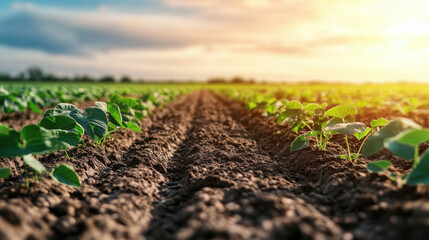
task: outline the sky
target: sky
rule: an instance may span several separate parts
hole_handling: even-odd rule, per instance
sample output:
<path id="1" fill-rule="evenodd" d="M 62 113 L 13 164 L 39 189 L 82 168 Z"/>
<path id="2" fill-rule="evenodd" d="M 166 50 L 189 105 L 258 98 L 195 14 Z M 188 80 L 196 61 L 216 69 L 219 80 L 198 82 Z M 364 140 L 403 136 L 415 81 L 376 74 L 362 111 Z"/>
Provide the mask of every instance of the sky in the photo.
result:
<path id="1" fill-rule="evenodd" d="M 429 68 L 427 64 L 429 51 L 429 0 L 404 1 L 400 0 L 177 0 L 65 0 L 15 1 L 1 0 L 0 5 L 0 72 L 15 74 L 35 65 L 41 67 L 47 72 L 63 75 L 88 74 L 94 76 L 113 75 L 119 77 L 125 75 L 138 79 L 164 80 L 168 79 L 189 80 L 203 80 L 213 77 L 227 77 L 240 76 L 257 80 L 288 81 L 315 80 L 361 82 L 374 82 L 403 80 L 429 82 Z"/>

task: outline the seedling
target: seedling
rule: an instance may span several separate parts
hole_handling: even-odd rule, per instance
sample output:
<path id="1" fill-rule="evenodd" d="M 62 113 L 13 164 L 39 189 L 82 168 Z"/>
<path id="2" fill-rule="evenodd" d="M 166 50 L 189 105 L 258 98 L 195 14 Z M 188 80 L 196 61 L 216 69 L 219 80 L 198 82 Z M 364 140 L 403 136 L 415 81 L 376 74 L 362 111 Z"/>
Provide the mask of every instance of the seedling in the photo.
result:
<path id="1" fill-rule="evenodd" d="M 25 171 L 26 185 L 27 189 L 29 186 L 28 171 L 28 167 L 32 168 L 35 174 L 36 182 L 38 179 L 38 175 L 48 173 L 53 176 L 55 175 L 54 179 L 61 183 L 77 187 L 80 187 L 80 183 L 76 174 L 72 168 L 69 172 L 61 171 L 59 172 L 55 170 L 58 168 L 62 169 L 61 165 L 57 166 L 52 172 L 48 172 L 41 162 L 36 159 L 33 155 L 38 154 L 42 154 L 60 150 L 64 150 L 78 145 L 81 136 L 79 132 L 54 129 L 47 129 L 43 127 L 35 125 L 30 125 L 26 126 L 19 132 L 4 125 L 0 125 L 0 157 L 8 157 L 17 156 L 21 158 L 24 164 Z M 0 177 L 5 178 L 9 177 L 10 169 L 4 167 L 0 172 Z"/>
<path id="2" fill-rule="evenodd" d="M 351 154 L 348 138 L 349 135 L 353 135 L 367 131 L 365 124 L 358 122 L 354 122 L 353 114 L 357 114 L 357 110 L 354 106 L 348 105 L 339 105 L 328 110 L 324 113 L 320 108 L 316 108 L 313 113 L 314 117 L 313 120 L 314 130 L 299 136 L 292 142 L 291 151 L 299 150 L 309 146 L 309 138 L 310 136 L 314 138 L 316 142 L 315 146 L 324 151 L 328 142 L 333 136 L 333 135 L 340 134 L 344 135 L 347 151 L 347 155 L 340 156 L 341 158 L 350 160 L 351 161 L 357 159 L 358 154 Z"/>
<path id="3" fill-rule="evenodd" d="M 429 185 L 429 150 L 424 151 L 419 157 L 419 148 L 420 144 L 429 141 L 429 129 L 423 129 L 417 124 L 407 119 L 402 118 L 393 120 L 387 124 L 378 132 L 369 138 L 363 149 L 364 156 L 369 156 L 375 153 L 384 146 L 384 147 L 397 156 L 406 160 L 413 160 L 413 167 L 410 174 L 401 176 L 397 173 L 388 171 L 390 161 L 377 162 L 368 164 L 367 168 L 370 172 L 387 174 L 392 181 L 397 181 L 400 186 L 403 183 L 414 185 L 418 184 Z M 375 165 L 379 168 L 374 168 Z"/>

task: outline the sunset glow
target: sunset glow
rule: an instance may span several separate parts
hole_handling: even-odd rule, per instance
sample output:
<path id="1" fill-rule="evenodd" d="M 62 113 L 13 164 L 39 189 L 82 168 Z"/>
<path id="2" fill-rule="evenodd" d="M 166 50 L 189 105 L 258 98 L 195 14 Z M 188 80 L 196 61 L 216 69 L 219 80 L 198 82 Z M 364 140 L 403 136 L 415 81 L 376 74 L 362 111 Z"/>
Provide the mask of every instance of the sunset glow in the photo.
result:
<path id="1" fill-rule="evenodd" d="M 230 77 L 235 75 L 258 79 L 297 81 L 315 79 L 331 81 L 387 81 L 404 80 L 429 82 L 429 68 L 426 64 L 429 50 L 429 1 L 377 0 L 353 0 L 349 1 L 331 0 L 322 1 L 310 0 L 245 0 L 235 1 L 213 0 L 168 0 L 88 1 L 44 1 L 4 1 L 0 2 L 0 71 L 16 73 L 32 65 L 37 65 L 50 72 L 69 75 L 86 73 L 97 76 L 110 73 L 119 76 L 126 74 L 137 78 L 154 79 L 192 79 L 203 80 L 214 76 Z"/>

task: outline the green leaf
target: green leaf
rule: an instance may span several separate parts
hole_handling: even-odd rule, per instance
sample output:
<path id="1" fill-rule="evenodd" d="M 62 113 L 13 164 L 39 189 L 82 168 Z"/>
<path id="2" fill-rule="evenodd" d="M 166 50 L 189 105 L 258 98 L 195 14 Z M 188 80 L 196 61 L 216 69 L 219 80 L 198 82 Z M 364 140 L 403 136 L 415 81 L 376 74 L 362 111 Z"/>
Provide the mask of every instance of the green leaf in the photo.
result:
<path id="1" fill-rule="evenodd" d="M 98 108 L 94 107 L 89 107 L 84 110 L 88 113 L 87 119 L 90 124 L 91 128 L 93 131 L 95 137 L 94 141 L 95 139 L 99 143 L 103 137 L 107 134 L 108 126 L 108 121 L 106 113 L 102 110 Z"/>
<path id="2" fill-rule="evenodd" d="M 34 125 L 27 125 L 22 129 L 21 133 L 21 137 L 25 142 L 25 147 L 26 153 L 38 154 L 47 153 L 60 150 L 65 150 L 75 146 L 79 143 L 80 138 L 80 134 L 76 132 L 55 129 L 51 130 L 46 129 L 40 126 Z"/>
<path id="3" fill-rule="evenodd" d="M 94 131 L 93 130 L 90 123 L 86 117 L 83 113 L 83 111 L 79 109 L 76 109 L 71 112 L 70 113 L 70 117 L 71 117 L 83 128 L 85 133 L 92 139 L 95 139 Z"/>
<path id="4" fill-rule="evenodd" d="M 409 175 L 407 179 L 407 184 L 421 184 L 428 185 L 429 183 L 429 152 L 427 149 L 421 156 L 419 162 Z"/>
<path id="5" fill-rule="evenodd" d="M 310 104 L 306 104 L 303 108 L 303 110 L 308 111 L 306 112 L 312 113 L 317 109 L 321 109 L 323 108 L 319 105 L 315 103 L 308 103 Z"/>
<path id="6" fill-rule="evenodd" d="M 77 187 L 81 187 L 81 184 L 79 178 L 71 165 L 65 164 L 61 164 L 54 168 L 54 169 L 51 174 L 54 179 L 59 182 L 70 186 Z"/>
<path id="7" fill-rule="evenodd" d="M 136 131 L 140 133 L 142 133 L 141 129 L 138 127 L 138 125 L 132 122 L 128 122 L 126 125 L 128 129 L 130 129 Z"/>
<path id="8" fill-rule="evenodd" d="M 4 157 L 19 156 L 24 155 L 26 152 L 24 148 L 22 146 L 20 142 L 20 134 L 16 131 L 13 129 L 9 129 L 9 127 L 0 124 L 0 157 Z"/>
<path id="9" fill-rule="evenodd" d="M 24 155 L 23 158 L 24 163 L 31 167 L 35 172 L 39 173 L 46 172 L 46 168 L 44 167 L 42 163 L 33 156 L 30 154 L 26 155 Z"/>
<path id="10" fill-rule="evenodd" d="M 371 135 L 367 140 L 362 149 L 362 153 L 363 157 L 367 157 L 372 155 L 378 152 L 383 146 L 385 139 L 390 138 L 395 136 L 406 129 L 418 129 L 422 127 L 411 120 L 404 118 L 398 118 L 389 122 L 377 132 Z"/>
<path id="11" fill-rule="evenodd" d="M 392 163 L 390 161 L 386 160 L 378 160 L 380 161 L 375 161 L 368 163 L 366 167 L 368 171 L 375 173 L 378 173 L 383 172 L 387 170 L 390 165 L 391 167 Z"/>
<path id="12" fill-rule="evenodd" d="M 300 102 L 296 100 L 291 100 L 293 101 L 289 101 L 286 105 L 286 108 L 289 109 L 297 109 L 295 110 L 303 108 L 303 106 Z"/>
<path id="13" fill-rule="evenodd" d="M 306 136 L 306 134 L 302 134 L 304 135 L 299 135 L 298 137 L 294 139 L 291 145 L 291 152 L 297 151 L 305 148 L 309 146 L 308 139 Z"/>
<path id="14" fill-rule="evenodd" d="M 365 131 L 363 132 L 359 132 L 354 134 L 355 137 L 359 140 L 360 140 L 364 137 L 367 136 L 372 129 L 368 127 L 367 127 Z"/>
<path id="15" fill-rule="evenodd" d="M 54 109 L 53 115 L 65 115 L 69 116 L 72 111 L 78 109 L 73 104 L 65 103 L 60 103 L 59 105 L 58 103 Z"/>
<path id="16" fill-rule="evenodd" d="M 0 168 L 0 178 L 5 178 L 5 179 L 10 177 L 10 168 Z"/>
<path id="17" fill-rule="evenodd" d="M 339 133 L 343 135 L 351 135 L 357 133 L 364 132 L 366 129 L 366 127 L 364 123 L 360 122 L 354 122 L 350 123 L 341 123 L 330 125 L 326 127 L 326 130 L 331 130 L 332 132 Z"/>
<path id="18" fill-rule="evenodd" d="M 113 124 L 117 125 L 118 126 L 124 126 L 122 123 L 122 116 L 120 110 L 120 109 L 117 105 L 113 103 L 109 103 L 107 106 L 107 111 L 109 114 L 109 118 Z"/>
<path id="19" fill-rule="evenodd" d="M 42 114 L 42 111 L 37 104 L 36 104 L 31 101 L 29 101 L 28 104 L 28 108 L 32 111 L 39 114 Z"/>
<path id="20" fill-rule="evenodd" d="M 353 115 L 358 113 L 357 108 L 351 105 L 343 104 L 345 105 L 339 105 L 334 107 L 330 109 L 325 112 L 325 116 L 337 117 L 338 118 L 343 119 L 347 117 L 349 115 Z"/>
<path id="21" fill-rule="evenodd" d="M 43 118 L 53 116 L 54 114 L 54 109 L 52 108 L 50 109 L 49 109 L 46 111 L 45 112 Z"/>
<path id="22" fill-rule="evenodd" d="M 47 129 L 58 129 L 70 131 L 75 131 L 82 135 L 84 134 L 84 129 L 72 118 L 68 116 L 62 115 L 55 115 L 57 116 L 52 116 L 43 118 L 39 123 L 38 125 L 43 127 Z"/>
<path id="23" fill-rule="evenodd" d="M 275 105 L 268 105 L 265 107 L 265 111 L 270 114 L 274 114 L 276 112 L 277 108 Z"/>
<path id="24" fill-rule="evenodd" d="M 327 126 L 333 125 L 341 123 L 344 123 L 344 120 L 340 118 L 335 117 L 331 119 L 327 122 Z"/>
<path id="25" fill-rule="evenodd" d="M 96 107 L 97 107 L 106 112 L 108 112 L 107 104 L 104 102 L 96 101 L 95 103 Z"/>
<path id="26" fill-rule="evenodd" d="M 422 143 L 427 142 L 429 139 L 429 129 L 407 129 L 409 130 L 405 130 L 399 134 L 394 137 L 389 139 L 389 140 L 398 142 L 398 143 L 414 145 L 418 145 Z"/>
<path id="27" fill-rule="evenodd" d="M 288 109 L 282 113 L 285 118 L 296 116 L 299 116 L 301 114 L 301 110 L 299 109 Z"/>
<path id="28" fill-rule="evenodd" d="M 386 124 L 390 121 L 384 118 L 380 118 L 376 120 L 372 120 L 370 123 L 371 127 L 374 128 L 386 125 Z"/>
<path id="29" fill-rule="evenodd" d="M 411 160 L 414 159 L 415 149 L 413 145 L 406 144 L 402 143 L 392 140 L 390 140 L 391 138 L 384 140 L 384 147 L 390 151 L 394 154 L 399 157 L 407 160 Z"/>
<path id="30" fill-rule="evenodd" d="M 255 109 L 258 105 L 258 103 L 254 101 L 250 101 L 252 102 L 249 102 L 247 108 L 250 110 Z"/>
<path id="31" fill-rule="evenodd" d="M 344 160 L 348 159 L 346 155 L 340 155 L 340 157 L 339 155 L 340 159 L 344 159 Z"/>

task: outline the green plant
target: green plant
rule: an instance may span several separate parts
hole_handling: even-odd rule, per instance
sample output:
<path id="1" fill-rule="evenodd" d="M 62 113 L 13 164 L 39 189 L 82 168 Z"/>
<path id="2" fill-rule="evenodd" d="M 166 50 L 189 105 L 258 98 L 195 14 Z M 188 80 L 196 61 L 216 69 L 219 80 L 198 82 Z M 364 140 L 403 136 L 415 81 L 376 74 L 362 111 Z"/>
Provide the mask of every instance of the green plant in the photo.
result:
<path id="1" fill-rule="evenodd" d="M 334 135 L 339 134 L 344 135 L 347 151 L 347 155 L 343 155 L 339 157 L 352 161 L 357 158 L 358 154 L 351 154 L 348 138 L 349 135 L 354 135 L 366 131 L 367 129 L 364 123 L 358 122 L 353 122 L 354 118 L 353 115 L 358 113 L 356 107 L 349 105 L 338 105 L 324 112 L 322 108 L 315 108 L 312 122 L 314 130 L 305 133 L 299 136 L 292 142 L 291 151 L 296 151 L 310 146 L 309 141 L 312 136 L 315 140 L 315 146 L 324 151 L 328 142 Z"/>
<path id="2" fill-rule="evenodd" d="M 419 148 L 420 144 L 429 141 L 429 129 L 423 129 L 417 124 L 408 119 L 400 118 L 391 121 L 382 128 L 379 132 L 368 138 L 368 143 L 365 145 L 363 150 L 364 156 L 368 156 L 372 155 L 382 148 L 383 146 L 395 155 L 406 160 L 413 160 L 413 165 L 410 174 L 402 175 L 396 172 L 392 172 L 388 170 L 389 166 L 391 165 L 390 161 L 386 160 L 368 163 L 367 168 L 370 172 L 386 174 L 391 179 L 398 182 L 400 185 L 403 183 L 415 185 L 420 184 L 429 185 L 429 150 L 424 151 L 420 156 L 419 153 Z M 379 168 L 374 168 L 375 165 Z"/>
<path id="3" fill-rule="evenodd" d="M 58 170 L 62 164 L 54 168 L 53 172 L 48 172 L 40 161 L 39 161 L 32 155 L 48 153 L 55 151 L 68 149 L 77 145 L 80 139 L 81 135 L 79 132 L 56 129 L 49 129 L 36 125 L 27 125 L 19 132 L 4 125 L 0 125 L 0 157 L 8 157 L 17 156 L 21 158 L 24 164 L 26 179 L 26 186 L 29 187 L 28 172 L 27 167 L 31 167 L 35 174 L 36 182 L 39 174 L 48 173 L 56 180 L 62 183 L 77 187 L 80 187 L 80 183 L 76 174 L 72 168 L 67 172 Z M 11 170 L 2 168 L 0 176 L 4 178 L 9 176 Z"/>

